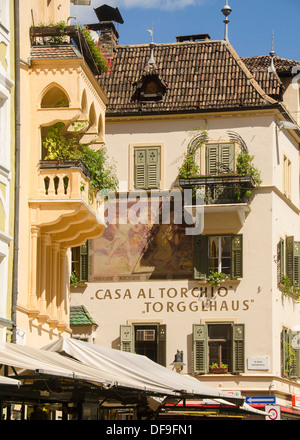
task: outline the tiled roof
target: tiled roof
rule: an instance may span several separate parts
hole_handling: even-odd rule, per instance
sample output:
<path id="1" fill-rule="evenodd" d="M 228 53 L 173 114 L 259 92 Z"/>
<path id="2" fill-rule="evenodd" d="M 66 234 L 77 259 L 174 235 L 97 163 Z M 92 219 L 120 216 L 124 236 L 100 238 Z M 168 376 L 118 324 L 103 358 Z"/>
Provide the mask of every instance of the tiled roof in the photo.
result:
<path id="1" fill-rule="evenodd" d="M 31 47 L 31 60 L 52 59 L 71 59 L 82 58 L 76 48 L 72 45 L 39 45 Z"/>
<path id="2" fill-rule="evenodd" d="M 273 58 L 269 55 L 263 55 L 265 56 L 260 56 L 246 57 L 242 59 L 251 71 L 259 71 L 263 70 L 266 71 L 271 64 L 271 59 Z M 291 60 L 275 56 L 274 55 L 273 59 L 274 65 L 278 74 L 286 72 L 290 72 L 294 66 L 300 65 L 300 61 Z"/>
<path id="3" fill-rule="evenodd" d="M 251 72 L 256 80 L 260 85 L 269 95 L 274 97 L 281 100 L 281 95 L 283 90 L 283 86 L 280 77 L 287 74 L 291 74 L 293 67 L 300 65 L 300 61 L 290 60 L 275 56 L 266 55 L 264 56 L 258 56 L 241 58 Z M 272 73 L 268 73 L 268 69 L 271 65 L 271 61 L 273 57 L 273 62 L 276 72 Z"/>
<path id="4" fill-rule="evenodd" d="M 71 326 L 82 325 L 97 325 L 96 323 L 91 316 L 85 306 L 81 305 L 82 306 L 71 306 L 70 309 L 70 324 Z"/>
<path id="5" fill-rule="evenodd" d="M 99 81 L 108 96 L 107 115 L 128 114 L 139 114 L 171 112 L 191 112 L 246 108 L 267 106 L 277 103 L 273 99 L 266 95 L 246 66 L 238 56 L 230 44 L 223 41 L 198 41 L 196 42 L 181 42 L 166 44 L 156 44 L 154 48 L 154 56 L 156 64 L 156 71 L 161 79 L 168 88 L 163 100 L 155 103 L 141 103 L 133 98 L 138 83 L 147 67 L 151 52 L 150 45 L 118 46 L 112 64 L 112 70 L 110 74 L 101 75 Z"/>

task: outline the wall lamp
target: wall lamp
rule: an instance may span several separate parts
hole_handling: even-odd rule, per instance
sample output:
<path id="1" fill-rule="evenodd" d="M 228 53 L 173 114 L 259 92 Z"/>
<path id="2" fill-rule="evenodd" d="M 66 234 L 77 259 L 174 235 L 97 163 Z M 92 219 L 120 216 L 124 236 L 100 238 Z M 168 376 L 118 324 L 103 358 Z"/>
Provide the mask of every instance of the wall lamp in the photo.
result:
<path id="1" fill-rule="evenodd" d="M 280 129 L 292 130 L 293 129 L 298 129 L 298 126 L 295 124 L 291 122 L 287 121 L 279 121 L 277 124 L 277 125 L 279 128 Z"/>
<path id="2" fill-rule="evenodd" d="M 175 369 L 177 373 L 179 373 L 183 370 L 183 366 L 185 365 L 183 362 L 183 351 L 177 350 L 177 352 L 175 355 L 174 361 L 169 365 L 173 365 L 173 369 Z"/>

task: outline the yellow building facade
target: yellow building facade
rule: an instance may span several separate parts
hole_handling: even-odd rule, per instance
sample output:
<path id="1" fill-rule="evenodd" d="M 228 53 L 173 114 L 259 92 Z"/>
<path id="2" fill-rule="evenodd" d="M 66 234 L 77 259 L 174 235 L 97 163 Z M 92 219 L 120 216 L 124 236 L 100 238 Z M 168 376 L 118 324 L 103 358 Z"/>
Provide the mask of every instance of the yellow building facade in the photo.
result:
<path id="1" fill-rule="evenodd" d="M 13 246 L 14 222 L 14 115 L 14 6 L 12 1 L 4 0 L 1 5 L 0 16 L 0 123 L 1 140 L 0 153 L 0 340 L 9 339 L 12 326 L 11 308 L 12 302 Z"/>
<path id="2" fill-rule="evenodd" d="M 105 96 L 85 58 L 84 51 L 80 52 L 81 44 L 76 45 L 72 38 L 78 36 L 76 29 L 68 28 L 69 33 L 62 38 L 59 31 L 53 24 L 63 22 L 67 24 L 70 13 L 70 1 L 61 2 L 56 0 L 37 2 L 29 0 L 21 3 L 19 12 L 20 24 L 19 32 L 20 52 L 19 70 L 20 74 L 20 109 L 21 121 L 20 144 L 20 177 L 18 235 L 19 248 L 18 257 L 18 287 L 16 307 L 16 324 L 14 340 L 19 343 L 41 346 L 57 336 L 70 336 L 69 317 L 69 301 L 70 267 L 69 249 L 74 246 L 79 246 L 88 239 L 99 236 L 104 228 L 101 211 L 101 205 L 91 193 L 90 174 L 80 161 L 45 161 L 46 154 L 43 148 L 43 143 L 51 127 L 58 123 L 64 127 L 66 136 L 72 137 L 76 131 L 78 139 L 83 143 L 93 142 L 93 147 L 99 148 L 103 145 L 105 129 Z M 47 29 L 50 23 L 56 34 L 56 38 L 44 32 L 41 36 L 38 31 Z M 80 43 L 84 44 L 81 32 Z"/>

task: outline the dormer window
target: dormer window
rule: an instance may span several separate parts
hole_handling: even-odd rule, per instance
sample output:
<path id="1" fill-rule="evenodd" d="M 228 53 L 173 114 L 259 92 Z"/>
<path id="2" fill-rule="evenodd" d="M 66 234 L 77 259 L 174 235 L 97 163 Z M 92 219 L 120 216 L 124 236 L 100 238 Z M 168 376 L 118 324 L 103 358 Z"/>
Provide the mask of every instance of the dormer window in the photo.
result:
<path id="1" fill-rule="evenodd" d="M 157 74 L 145 74 L 138 83 L 135 94 L 134 93 L 133 99 L 142 102 L 157 102 L 162 100 L 166 92 L 166 87 L 160 79 Z"/>

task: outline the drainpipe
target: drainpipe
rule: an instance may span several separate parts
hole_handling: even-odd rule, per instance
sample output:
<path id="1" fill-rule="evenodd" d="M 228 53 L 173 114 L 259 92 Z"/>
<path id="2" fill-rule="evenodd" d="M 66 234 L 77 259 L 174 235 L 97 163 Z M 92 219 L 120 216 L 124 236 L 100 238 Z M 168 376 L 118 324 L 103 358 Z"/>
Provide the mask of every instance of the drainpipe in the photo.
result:
<path id="1" fill-rule="evenodd" d="M 19 14 L 19 0 L 15 0 L 14 21 L 15 19 L 15 202 L 14 225 L 14 239 L 13 272 L 12 297 L 12 320 L 13 324 L 12 335 L 12 342 L 16 344 L 17 328 L 16 312 L 18 293 L 18 269 L 19 247 L 19 211 L 20 189 L 20 38 L 19 33 L 20 29 Z"/>

